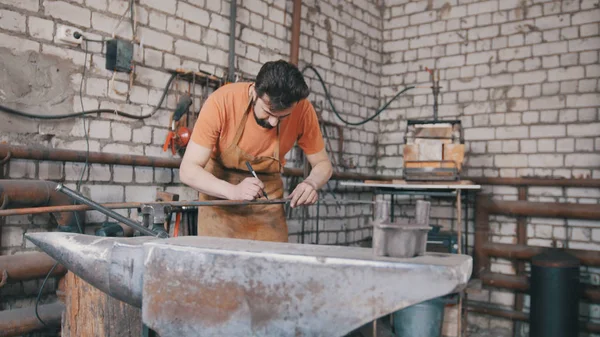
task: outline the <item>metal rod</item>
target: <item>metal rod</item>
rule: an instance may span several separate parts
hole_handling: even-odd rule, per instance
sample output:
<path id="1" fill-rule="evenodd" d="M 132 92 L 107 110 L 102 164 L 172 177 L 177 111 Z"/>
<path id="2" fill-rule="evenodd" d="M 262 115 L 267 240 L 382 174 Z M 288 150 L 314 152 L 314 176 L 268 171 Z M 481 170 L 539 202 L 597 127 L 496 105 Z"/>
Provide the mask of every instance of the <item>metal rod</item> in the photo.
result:
<path id="1" fill-rule="evenodd" d="M 145 227 L 140 223 L 137 222 L 99 204 L 66 187 L 62 184 L 57 184 L 56 190 L 65 194 L 75 200 L 85 204 L 102 213 L 133 228 L 144 234 L 152 236 L 164 237 L 165 233 L 157 233 Z"/>
<path id="2" fill-rule="evenodd" d="M 228 65 L 229 63 L 228 75 L 228 79 L 231 83 L 235 81 L 235 47 L 236 35 L 235 37 L 236 31 L 236 22 L 237 0 L 231 0 L 230 3 L 230 27 L 229 46 Z"/>

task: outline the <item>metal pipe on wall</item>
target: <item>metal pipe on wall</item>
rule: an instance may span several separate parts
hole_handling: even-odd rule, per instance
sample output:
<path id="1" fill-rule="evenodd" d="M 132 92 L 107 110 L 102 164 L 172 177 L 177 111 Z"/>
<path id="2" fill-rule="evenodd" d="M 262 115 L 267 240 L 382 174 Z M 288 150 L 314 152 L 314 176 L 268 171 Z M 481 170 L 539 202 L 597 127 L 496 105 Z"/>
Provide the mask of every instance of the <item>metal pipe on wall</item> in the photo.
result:
<path id="1" fill-rule="evenodd" d="M 519 312 L 512 310 L 504 309 L 489 305 L 490 304 L 474 301 L 469 301 L 467 304 L 469 311 L 513 320 L 517 320 L 525 322 L 529 322 L 529 314 L 524 312 Z M 580 322 L 582 328 L 589 332 L 596 333 L 600 332 L 600 324 L 588 322 Z"/>
<path id="2" fill-rule="evenodd" d="M 292 21 L 292 33 L 290 47 L 290 62 L 297 66 L 299 59 L 300 37 L 301 15 L 302 0 L 294 0 L 293 4 Z"/>
<path id="3" fill-rule="evenodd" d="M 229 63 L 228 76 L 228 82 L 235 82 L 235 46 L 236 36 L 237 0 L 231 0 L 230 5 L 230 27 L 229 46 L 228 65 Z"/>
<path id="4" fill-rule="evenodd" d="M 45 253 L 35 252 L 36 253 L 31 253 L 12 255 L 0 256 L 0 285 L 12 282 L 44 278 L 56 262 L 55 260 Z M 60 276 L 65 274 L 66 270 L 60 263 L 53 271 L 52 276 Z"/>
<path id="5" fill-rule="evenodd" d="M 530 279 L 526 276 L 509 275 L 489 272 L 480 273 L 480 279 L 484 285 L 500 288 L 504 288 L 524 292 L 528 292 L 530 288 Z M 600 303 L 600 287 L 586 284 L 582 286 L 582 298 L 594 303 Z"/>
<path id="6" fill-rule="evenodd" d="M 0 311 L 0 337 L 6 337 L 19 336 L 33 332 L 42 329 L 46 328 L 36 317 L 34 307 L 26 307 L 28 308 Z M 62 313 L 65 309 L 64 303 L 56 302 L 56 303 L 40 305 L 38 307 L 38 312 L 41 319 L 50 327 L 60 327 Z"/>
<path id="7" fill-rule="evenodd" d="M 507 244 L 491 242 L 484 242 L 480 244 L 480 253 L 488 256 L 499 257 L 509 259 L 529 260 L 534 256 L 539 254 L 550 248 L 544 247 L 513 244 Z M 564 251 L 573 255 L 580 260 L 582 264 L 594 267 L 600 267 L 600 254 L 595 251 L 591 251 L 572 249 L 565 249 Z"/>

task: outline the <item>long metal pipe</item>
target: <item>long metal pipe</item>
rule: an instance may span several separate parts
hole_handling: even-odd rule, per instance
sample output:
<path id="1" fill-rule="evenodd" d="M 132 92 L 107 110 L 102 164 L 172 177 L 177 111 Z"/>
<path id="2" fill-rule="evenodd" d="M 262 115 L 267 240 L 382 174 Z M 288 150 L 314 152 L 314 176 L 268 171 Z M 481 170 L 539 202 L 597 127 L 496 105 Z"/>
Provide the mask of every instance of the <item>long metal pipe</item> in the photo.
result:
<path id="1" fill-rule="evenodd" d="M 600 188 L 600 179 L 576 178 L 537 178 L 533 177 L 527 178 L 506 178 L 484 177 L 470 177 L 472 178 L 465 178 L 471 180 L 478 184 L 487 185 L 525 186 L 539 186 L 562 187 L 572 187 L 595 188 Z"/>
<path id="2" fill-rule="evenodd" d="M 72 202 L 69 197 L 54 190 L 56 183 L 42 180 L 8 179 L 0 179 L 0 209 L 5 209 L 26 207 L 47 206 L 62 206 L 71 204 Z M 56 220 L 60 226 L 76 226 L 73 212 L 54 214 Z M 83 214 L 79 214 L 79 219 L 84 219 Z"/>
<path id="3" fill-rule="evenodd" d="M 110 209 L 106 208 L 99 204 L 73 191 L 61 184 L 56 185 L 56 190 L 61 192 L 78 201 L 89 206 L 98 211 L 137 230 L 142 233 L 147 235 L 154 236 L 162 237 L 167 233 L 156 233 L 152 230 L 143 226 L 143 225 Z"/>
<path id="4" fill-rule="evenodd" d="M 294 0 L 293 4 L 292 21 L 292 33 L 290 47 L 290 63 L 291 63 L 297 66 L 299 59 L 300 37 L 301 18 L 301 14 L 302 0 Z"/>
<path id="5" fill-rule="evenodd" d="M 34 307 L 26 307 L 28 308 L 0 311 L 0 337 L 6 337 L 19 336 L 33 332 L 37 330 L 44 329 L 45 327 L 36 317 Z M 50 327 L 60 327 L 61 317 L 65 307 L 60 301 L 55 303 L 40 305 L 38 307 L 38 312 L 41 319 Z"/>
<path id="6" fill-rule="evenodd" d="M 17 146 L 5 144 L 0 144 L 0 158 L 10 152 L 13 159 L 25 159 L 55 161 L 86 162 L 86 151 L 67 150 L 41 147 L 23 146 Z M 172 158 L 165 158 L 136 155 L 130 155 L 96 152 L 90 152 L 88 163 L 126 165 L 137 166 L 145 166 L 169 168 L 179 168 L 182 159 Z"/>
<path id="7" fill-rule="evenodd" d="M 58 149 L 38 147 L 14 146 L 4 144 L 0 144 L 0 157 L 10 152 L 15 159 L 22 159 L 46 161 L 73 162 L 86 162 L 86 152 L 82 151 Z M 127 155 L 110 153 L 90 152 L 88 162 L 92 164 L 121 165 L 154 167 L 167 168 L 179 168 L 182 160 L 178 158 L 165 158 L 136 155 Z M 401 179 L 401 177 L 370 174 L 365 174 L 350 172 L 334 172 L 331 179 L 344 180 L 386 180 Z M 303 177 L 303 169 L 298 169 L 284 168 L 283 176 L 288 176 Z"/>
<path id="8" fill-rule="evenodd" d="M 273 199 L 271 200 L 239 201 L 225 200 L 201 201 L 188 201 L 166 202 L 128 202 L 112 203 L 96 204 L 108 209 L 128 209 L 139 208 L 145 204 L 162 205 L 176 207 L 191 207 L 214 206 L 229 206 L 252 205 L 279 204 L 284 204 L 291 201 L 288 199 Z M 61 211 L 78 211 L 95 210 L 95 208 L 87 205 L 69 205 L 67 206 L 45 207 L 26 208 L 5 210 L 0 210 L 0 217 L 17 215 L 38 214 Z"/>
<path id="9" fill-rule="evenodd" d="M 0 284 L 37 279 L 45 276 L 50 270 L 56 262 L 55 260 L 45 253 L 36 252 L 32 253 L 0 256 Z M 66 270 L 60 263 L 53 271 L 52 276 L 60 276 L 65 274 Z"/>
<path id="10" fill-rule="evenodd" d="M 530 287 L 530 282 L 527 276 L 510 275 L 488 272 L 483 272 L 479 277 L 484 285 L 521 291 L 522 292 L 528 292 Z M 586 299 L 594 303 L 600 302 L 600 287 L 591 285 L 585 284 L 582 287 L 583 290 L 582 294 L 582 298 Z"/>
<path id="11" fill-rule="evenodd" d="M 42 147 L 22 146 L 0 144 L 0 158 L 4 158 L 10 154 L 12 158 L 46 161 L 75 162 L 86 162 L 86 152 L 82 151 L 58 149 Z M 563 179 L 541 178 L 498 178 L 476 177 L 463 177 L 463 179 L 472 181 L 477 184 L 494 185 L 516 185 L 541 186 L 586 187 L 600 187 L 600 179 Z M 181 158 L 166 158 L 146 156 L 95 152 L 90 152 L 89 163 L 113 165 L 124 165 L 169 168 L 180 168 Z M 340 180 L 401 180 L 402 176 L 391 176 L 372 174 L 366 174 L 350 172 L 333 172 L 332 179 Z M 302 177 L 303 173 L 302 169 L 293 169 L 285 168 L 283 174 L 287 176 Z"/>
<path id="12" fill-rule="evenodd" d="M 583 219 L 595 220 L 600 218 L 600 206 L 593 204 L 559 203 L 555 202 L 538 202 L 516 201 L 494 200 L 488 200 L 487 203 L 488 212 L 491 214 L 499 214 L 517 216 L 534 216 L 560 218 Z"/>
<path id="13" fill-rule="evenodd" d="M 513 320 L 517 320 L 525 322 L 529 322 L 529 314 L 524 312 L 519 312 L 512 310 L 504 309 L 489 305 L 490 304 L 474 301 L 468 301 L 467 304 L 469 311 Z M 596 333 L 600 332 L 600 324 L 588 322 L 581 322 L 581 327 L 589 332 Z"/>
<path id="14" fill-rule="evenodd" d="M 237 0 L 231 0 L 230 3 L 230 28 L 229 45 L 228 66 L 229 64 L 228 75 L 228 79 L 231 83 L 235 81 L 235 48 L 236 36 Z"/>
<path id="15" fill-rule="evenodd" d="M 551 248 L 546 247 L 532 246 L 513 244 L 508 244 L 489 242 L 485 242 L 480 245 L 481 253 L 487 256 L 499 257 L 508 259 L 529 260 L 534 256 L 546 251 Z M 596 267 L 600 267 L 600 254 L 596 251 L 592 251 L 572 249 L 564 249 L 565 252 L 574 256 L 581 261 L 583 265 Z"/>

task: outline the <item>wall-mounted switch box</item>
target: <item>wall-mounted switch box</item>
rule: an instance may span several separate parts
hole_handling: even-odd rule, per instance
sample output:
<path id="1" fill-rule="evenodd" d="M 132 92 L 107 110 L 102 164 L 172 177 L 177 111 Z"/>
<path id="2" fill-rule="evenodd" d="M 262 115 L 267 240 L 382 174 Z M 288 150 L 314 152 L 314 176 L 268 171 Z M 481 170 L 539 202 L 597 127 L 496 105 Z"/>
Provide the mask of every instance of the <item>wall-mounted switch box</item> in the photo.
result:
<path id="1" fill-rule="evenodd" d="M 129 73 L 132 69 L 133 47 L 133 43 L 126 41 L 117 39 L 107 40 L 106 47 L 106 68 L 107 70 L 123 72 Z"/>

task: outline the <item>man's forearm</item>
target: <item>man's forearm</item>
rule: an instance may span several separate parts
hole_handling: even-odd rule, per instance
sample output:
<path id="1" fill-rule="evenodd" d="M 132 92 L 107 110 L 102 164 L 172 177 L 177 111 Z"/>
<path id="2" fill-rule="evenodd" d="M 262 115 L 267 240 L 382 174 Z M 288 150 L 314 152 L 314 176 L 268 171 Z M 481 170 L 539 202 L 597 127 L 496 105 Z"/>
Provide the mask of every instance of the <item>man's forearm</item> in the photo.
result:
<path id="1" fill-rule="evenodd" d="M 219 179 L 198 165 L 193 165 L 189 164 L 180 168 L 180 179 L 183 183 L 200 192 L 214 197 L 228 199 L 230 198 L 230 192 L 233 185 L 223 180 Z"/>
<path id="2" fill-rule="evenodd" d="M 324 161 L 315 165 L 312 169 L 309 175 L 305 180 L 306 180 L 314 184 L 316 189 L 319 189 L 326 184 L 329 179 L 331 178 L 333 170 L 330 161 Z"/>

